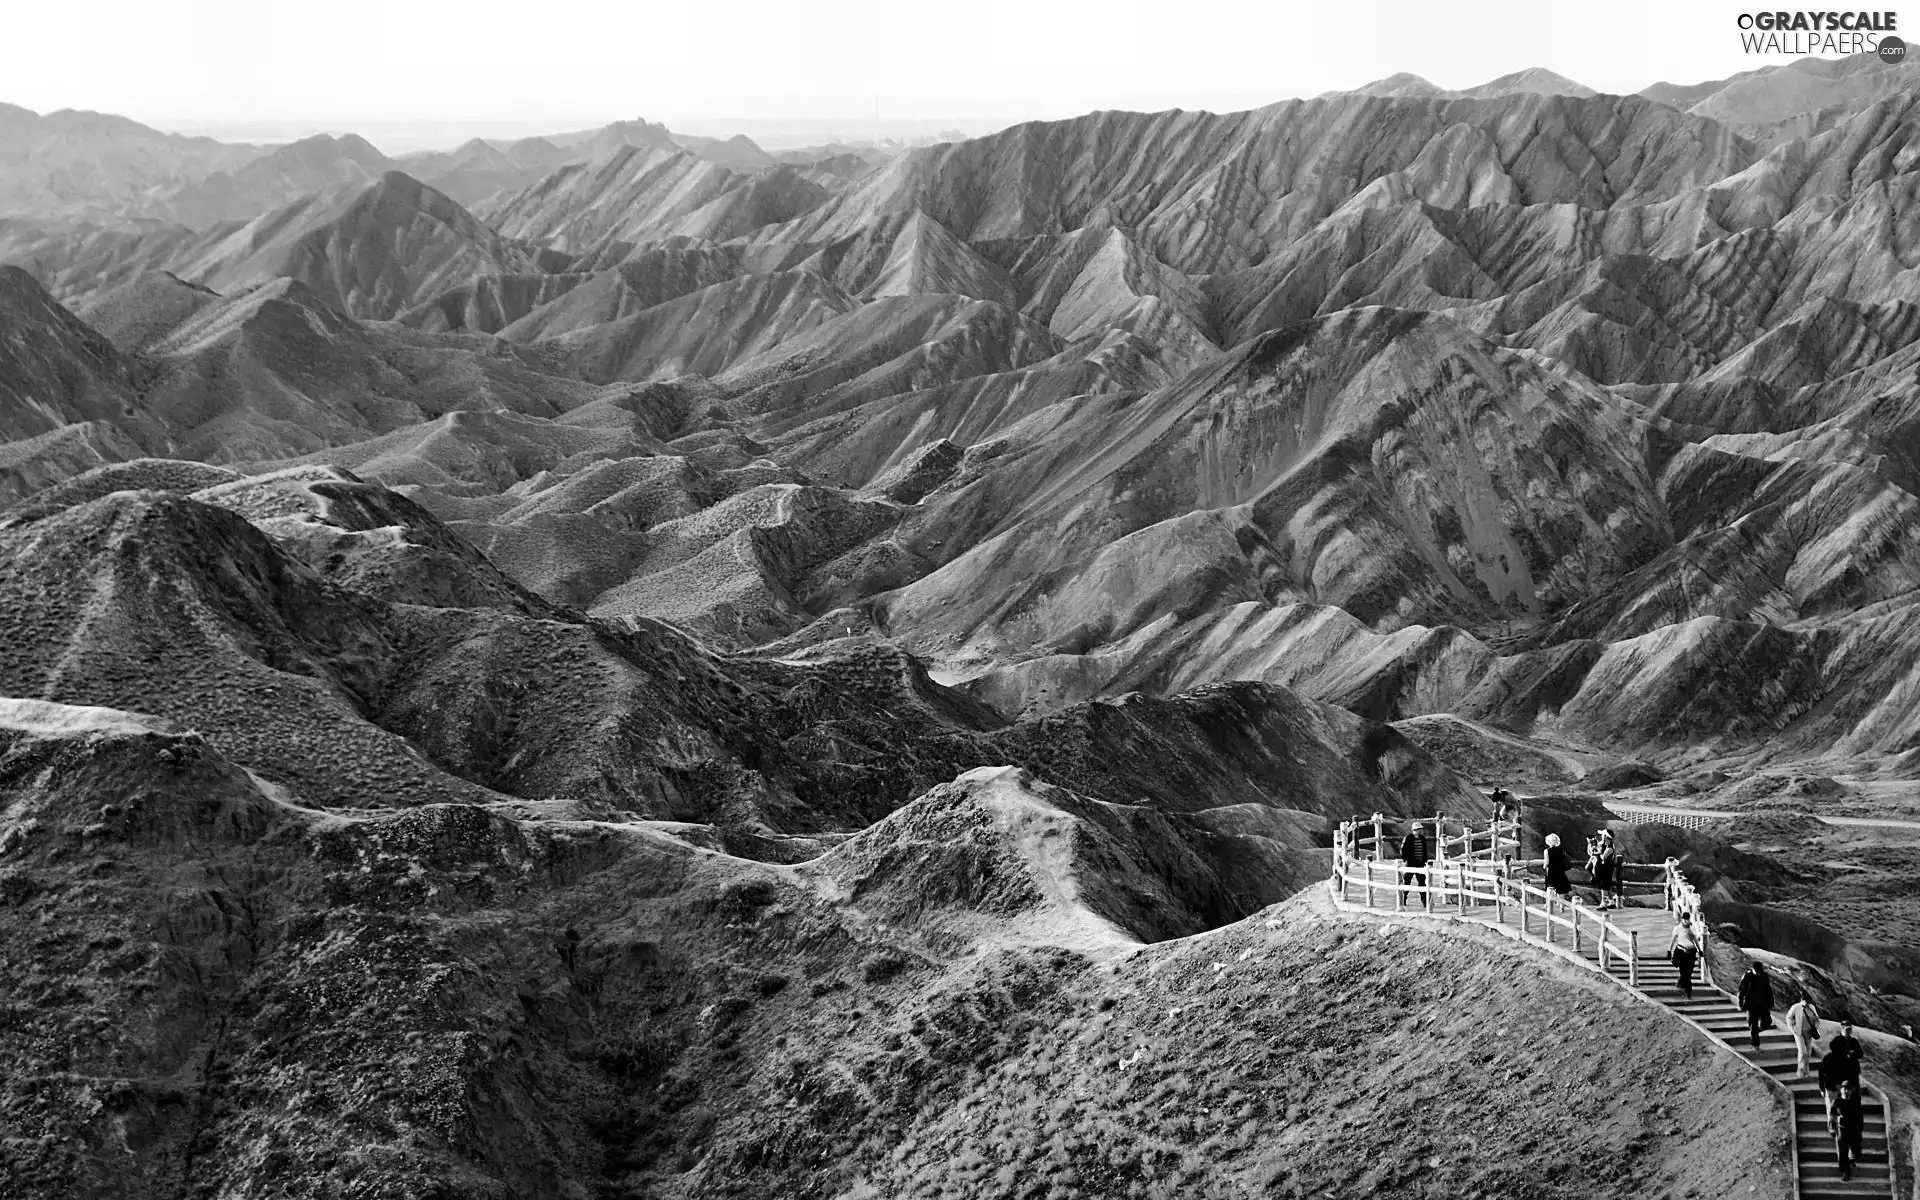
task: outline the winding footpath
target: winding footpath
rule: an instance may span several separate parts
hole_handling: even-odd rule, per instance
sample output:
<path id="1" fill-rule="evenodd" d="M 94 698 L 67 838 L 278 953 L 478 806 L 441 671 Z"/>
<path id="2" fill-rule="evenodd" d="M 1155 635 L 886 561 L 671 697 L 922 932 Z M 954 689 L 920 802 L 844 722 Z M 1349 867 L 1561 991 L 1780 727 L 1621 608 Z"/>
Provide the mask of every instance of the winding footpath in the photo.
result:
<path id="1" fill-rule="evenodd" d="M 1630 966 L 1624 954 L 1614 951 L 1605 970 L 1615 981 L 1661 1004 L 1691 1023 L 1699 1032 L 1738 1055 L 1789 1092 L 1792 1097 L 1794 1154 L 1801 1200 L 1852 1200 L 1863 1197 L 1886 1198 L 1893 1195 L 1885 1108 L 1881 1097 L 1870 1089 L 1863 1094 L 1866 1117 L 1861 1157 L 1850 1180 L 1841 1180 L 1834 1141 L 1826 1130 L 1824 1105 L 1815 1081 L 1795 1079 L 1795 1049 L 1781 1015 L 1775 1014 L 1776 1027 L 1763 1032 L 1758 1050 L 1750 1044 L 1745 1019 L 1728 993 L 1696 978 L 1691 1001 L 1680 993 L 1676 969 L 1664 958 L 1673 918 L 1664 909 L 1631 907 L 1607 913 L 1617 928 L 1637 934 L 1638 955 Z M 1331 892 L 1343 908 L 1387 919 L 1436 918 L 1499 924 L 1518 935 L 1520 914 L 1518 905 L 1469 904 L 1463 911 L 1451 901 L 1430 914 L 1419 907 L 1396 912 L 1388 894 L 1387 905 L 1368 907 L 1357 879 L 1333 883 Z M 1525 941 L 1538 945 L 1545 918 L 1535 908 Z M 1588 936 L 1578 954 L 1599 969 L 1595 938 Z M 1556 930 L 1558 950 L 1575 954 L 1568 931 Z M 1824 1021 L 1820 1046 L 1838 1030 L 1834 1023 Z"/>

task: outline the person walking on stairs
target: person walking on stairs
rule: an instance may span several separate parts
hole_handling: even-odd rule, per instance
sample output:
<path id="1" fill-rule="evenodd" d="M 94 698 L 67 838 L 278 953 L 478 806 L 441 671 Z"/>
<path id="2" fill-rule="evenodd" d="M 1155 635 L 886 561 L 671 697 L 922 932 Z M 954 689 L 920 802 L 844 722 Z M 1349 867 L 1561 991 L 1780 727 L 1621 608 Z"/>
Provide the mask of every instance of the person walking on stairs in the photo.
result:
<path id="1" fill-rule="evenodd" d="M 1760 1049 L 1760 1036 L 1762 1029 L 1771 1027 L 1771 1010 L 1773 1006 L 1773 994 L 1770 980 L 1762 964 L 1754 962 L 1740 981 L 1737 997 L 1738 1006 L 1746 1014 L 1751 1043 L 1755 1050 Z"/>
<path id="2" fill-rule="evenodd" d="M 1845 1080 L 1848 1067 L 1846 1059 L 1830 1050 L 1820 1061 L 1817 1068 L 1817 1080 L 1826 1115 L 1826 1126 L 1830 1135 L 1837 1136 L 1836 1112 L 1835 1108 L 1839 1088 Z"/>
<path id="3" fill-rule="evenodd" d="M 1803 1079 L 1807 1077 L 1814 1047 L 1818 1040 L 1819 1032 L 1819 1013 L 1804 995 L 1786 1012 L 1787 1027 L 1794 1040 L 1796 1048 L 1796 1077 Z"/>
<path id="4" fill-rule="evenodd" d="M 1561 846 L 1561 840 L 1558 834 L 1548 833 L 1545 838 L 1545 847 L 1542 864 L 1545 875 L 1545 887 L 1565 898 L 1571 897 L 1572 889 L 1568 875 L 1569 863 L 1567 855 Z"/>
<path id="5" fill-rule="evenodd" d="M 1850 1019 L 1842 1018 L 1840 1025 L 1840 1030 L 1830 1042 L 1828 1052 L 1830 1056 L 1838 1056 L 1847 1062 L 1851 1078 L 1857 1081 L 1859 1077 L 1859 1066 L 1862 1056 L 1862 1048 L 1860 1042 L 1853 1036 L 1853 1025 Z"/>
<path id="6" fill-rule="evenodd" d="M 1414 822 L 1410 831 L 1403 839 L 1400 847 L 1401 869 L 1401 901 L 1406 904 L 1407 887 L 1417 885 L 1424 890 L 1428 885 L 1428 877 L 1425 869 L 1428 862 L 1428 845 L 1420 822 Z"/>
<path id="7" fill-rule="evenodd" d="M 1693 978 L 1699 955 L 1699 945 L 1691 923 L 1685 913 L 1676 913 L 1676 922 L 1670 936 L 1669 959 L 1677 970 L 1680 989 L 1686 999 L 1691 1000 L 1693 996 Z"/>
<path id="8" fill-rule="evenodd" d="M 1834 1131 L 1836 1151 L 1841 1180 L 1850 1180 L 1861 1153 L 1864 1128 L 1864 1113 L 1860 1084 L 1853 1080 L 1843 1080 L 1839 1086 L 1835 1103 L 1834 1119 L 1829 1124 Z"/>

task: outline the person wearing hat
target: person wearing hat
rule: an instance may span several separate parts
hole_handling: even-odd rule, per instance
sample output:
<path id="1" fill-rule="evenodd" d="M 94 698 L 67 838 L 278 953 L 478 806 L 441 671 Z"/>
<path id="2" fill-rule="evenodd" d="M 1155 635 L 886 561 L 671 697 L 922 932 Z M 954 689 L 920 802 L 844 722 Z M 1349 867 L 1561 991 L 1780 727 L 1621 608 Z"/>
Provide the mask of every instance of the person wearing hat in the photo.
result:
<path id="1" fill-rule="evenodd" d="M 1842 1062 L 1849 1078 L 1858 1080 L 1862 1053 L 1861 1043 L 1853 1036 L 1853 1023 L 1848 1019 L 1843 1018 L 1840 1025 L 1840 1032 L 1835 1035 L 1829 1044 L 1828 1057 L 1838 1057 Z"/>
<path id="2" fill-rule="evenodd" d="M 1410 832 L 1404 837 L 1400 847 L 1401 871 L 1401 901 L 1406 904 L 1407 887 L 1416 885 L 1423 889 L 1427 888 L 1428 880 L 1426 869 L 1429 858 L 1428 844 L 1421 823 L 1417 821 L 1412 824 Z"/>
<path id="3" fill-rule="evenodd" d="M 1589 843 L 1589 854 L 1587 866 L 1593 885 L 1599 893 L 1599 908 L 1606 909 L 1614 906 L 1612 898 L 1620 856 L 1613 848 L 1611 830 L 1602 829 Z"/>
<path id="4" fill-rule="evenodd" d="M 1864 1129 L 1864 1112 L 1860 1083 L 1855 1079 L 1842 1080 L 1836 1092 L 1830 1124 L 1835 1140 L 1835 1147 L 1842 1181 L 1849 1180 L 1861 1153 Z"/>
<path id="5" fill-rule="evenodd" d="M 1545 836 L 1545 848 L 1543 856 L 1543 867 L 1546 887 L 1564 898 L 1572 896 L 1572 889 L 1568 875 L 1569 865 L 1567 855 L 1561 847 L 1561 840 L 1558 834 L 1550 833 Z"/>
<path id="6" fill-rule="evenodd" d="M 1618 909 L 1624 906 L 1624 857 L 1620 852 L 1611 829 L 1601 829 L 1600 834 L 1602 858 L 1609 863 L 1608 872 L 1611 889 L 1605 889 L 1608 893 L 1608 907 Z"/>

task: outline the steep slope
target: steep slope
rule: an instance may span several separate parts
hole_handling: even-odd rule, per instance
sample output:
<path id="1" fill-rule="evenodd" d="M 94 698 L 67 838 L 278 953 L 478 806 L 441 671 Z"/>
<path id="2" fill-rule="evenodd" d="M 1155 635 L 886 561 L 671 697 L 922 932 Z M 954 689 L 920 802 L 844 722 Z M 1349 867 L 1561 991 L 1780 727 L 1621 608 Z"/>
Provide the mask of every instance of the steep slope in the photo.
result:
<path id="1" fill-rule="evenodd" d="M 676 149 L 642 148 L 624 145 L 593 161 L 565 166 L 519 193 L 496 197 L 481 209 L 479 216 L 506 237 L 537 242 L 575 255 L 615 241 L 632 244 L 663 237 L 674 231 L 678 223 L 742 184 L 742 178 L 728 169 Z"/>
<path id="2" fill-rule="evenodd" d="M 164 444 L 152 419 L 142 409 L 135 396 L 144 381 L 139 366 L 118 352 L 113 345 L 57 304 L 31 275 L 16 267 L 0 266 L 0 441 L 24 440 L 71 424 L 95 421 L 107 422 L 138 441 Z"/>

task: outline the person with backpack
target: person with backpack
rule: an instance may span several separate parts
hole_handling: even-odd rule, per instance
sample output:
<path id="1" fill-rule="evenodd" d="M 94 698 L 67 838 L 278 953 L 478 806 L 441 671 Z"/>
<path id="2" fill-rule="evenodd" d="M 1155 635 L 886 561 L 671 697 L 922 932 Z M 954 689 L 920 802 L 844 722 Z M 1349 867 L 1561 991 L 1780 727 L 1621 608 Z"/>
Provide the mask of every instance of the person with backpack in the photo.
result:
<path id="1" fill-rule="evenodd" d="M 1669 959 L 1677 969 L 1679 987 L 1686 999 L 1691 1000 L 1693 996 L 1693 979 L 1699 956 L 1700 947 L 1692 925 L 1685 913 L 1676 913 L 1676 922 L 1670 936 Z"/>
<path id="2" fill-rule="evenodd" d="M 1755 961 L 1740 981 L 1737 997 L 1738 1007 L 1746 1014 L 1751 1043 L 1755 1050 L 1760 1049 L 1760 1036 L 1762 1029 L 1771 1027 L 1771 1011 L 1773 1004 L 1773 994 L 1770 979 L 1761 963 Z"/>
<path id="3" fill-rule="evenodd" d="M 1850 1180 L 1861 1153 L 1864 1127 L 1864 1108 L 1861 1095 L 1861 1085 L 1855 1080 L 1841 1080 L 1837 1091 L 1830 1126 L 1833 1130 L 1841 1180 Z"/>
<path id="4" fill-rule="evenodd" d="M 1406 904 L 1407 888 L 1416 885 L 1424 890 L 1428 885 L 1428 875 L 1425 869 L 1429 860 L 1428 844 L 1420 822 L 1415 821 L 1400 845 L 1401 873 L 1401 902 Z"/>
<path id="5" fill-rule="evenodd" d="M 1786 1013 L 1787 1028 L 1794 1040 L 1796 1048 L 1796 1078 L 1807 1077 L 1814 1046 L 1818 1042 L 1819 1030 L 1819 1013 L 1804 995 Z"/>

